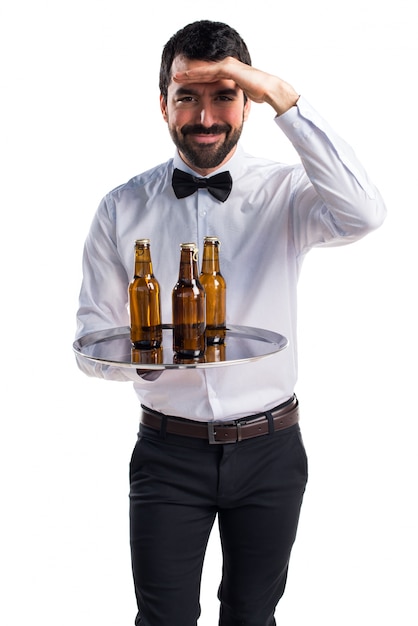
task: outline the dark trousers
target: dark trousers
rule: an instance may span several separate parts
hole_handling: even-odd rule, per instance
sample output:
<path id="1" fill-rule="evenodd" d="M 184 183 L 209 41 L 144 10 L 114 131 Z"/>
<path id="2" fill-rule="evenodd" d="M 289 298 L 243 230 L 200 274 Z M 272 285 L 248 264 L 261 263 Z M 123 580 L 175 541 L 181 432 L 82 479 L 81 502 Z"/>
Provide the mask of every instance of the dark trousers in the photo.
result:
<path id="1" fill-rule="evenodd" d="M 219 590 L 221 626 L 275 626 L 274 610 L 284 591 L 292 545 L 295 539 L 301 505 L 307 479 L 307 460 L 298 424 L 287 429 L 234 444 L 212 445 L 204 441 L 175 435 L 162 435 L 142 425 L 130 464 L 130 526 L 133 575 L 139 611 L 135 622 L 136 626 L 196 626 L 200 611 L 199 597 L 202 567 L 209 534 L 217 515 L 223 556 L 222 578 Z"/>

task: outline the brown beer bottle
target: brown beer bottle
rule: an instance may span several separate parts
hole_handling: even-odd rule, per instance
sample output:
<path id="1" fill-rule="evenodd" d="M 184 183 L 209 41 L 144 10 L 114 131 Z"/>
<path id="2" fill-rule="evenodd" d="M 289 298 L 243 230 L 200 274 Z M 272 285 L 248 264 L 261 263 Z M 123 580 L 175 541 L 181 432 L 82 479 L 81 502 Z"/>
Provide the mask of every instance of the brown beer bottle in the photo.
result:
<path id="1" fill-rule="evenodd" d="M 172 294 L 173 338 L 173 350 L 177 356 L 188 358 L 196 358 L 204 354 L 206 344 L 205 337 L 205 293 L 198 276 L 197 256 L 198 250 L 194 243 L 182 243 L 181 248 L 179 274 L 178 280 L 173 289 Z"/>
<path id="2" fill-rule="evenodd" d="M 153 273 L 149 239 L 140 239 L 135 241 L 135 261 L 134 276 L 129 285 L 130 333 L 131 342 L 134 347 L 140 349 L 147 349 L 159 347 L 162 342 L 161 310 L 160 301 L 160 286 Z"/>
<path id="3" fill-rule="evenodd" d="M 202 261 L 202 270 L 199 279 L 205 290 L 206 296 L 206 339 L 208 345 L 224 342 L 226 331 L 226 282 L 220 271 L 220 262 L 219 258 L 220 244 L 218 237 L 205 237 Z"/>

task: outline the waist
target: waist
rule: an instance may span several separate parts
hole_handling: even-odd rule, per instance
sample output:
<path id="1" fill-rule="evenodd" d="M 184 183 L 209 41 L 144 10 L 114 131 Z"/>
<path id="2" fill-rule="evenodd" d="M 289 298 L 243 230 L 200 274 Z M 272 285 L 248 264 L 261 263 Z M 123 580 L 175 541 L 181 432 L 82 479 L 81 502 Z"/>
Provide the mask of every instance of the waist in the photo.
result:
<path id="1" fill-rule="evenodd" d="M 293 396 L 290 400 L 269 410 L 234 420 L 219 422 L 200 422 L 173 416 L 166 415 L 142 405 L 141 423 L 145 426 L 158 431 L 163 435 L 166 433 L 206 440 L 211 444 L 220 444 L 237 443 L 244 440 L 270 434 L 291 427 L 299 421 L 299 406 L 297 398 Z"/>

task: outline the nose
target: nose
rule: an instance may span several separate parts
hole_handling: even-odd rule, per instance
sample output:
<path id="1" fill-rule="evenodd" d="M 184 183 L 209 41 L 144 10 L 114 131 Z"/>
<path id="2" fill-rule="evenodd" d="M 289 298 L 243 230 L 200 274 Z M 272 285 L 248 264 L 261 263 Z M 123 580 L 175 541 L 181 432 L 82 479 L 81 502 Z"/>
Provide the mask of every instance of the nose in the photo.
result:
<path id="1" fill-rule="evenodd" d="M 213 125 L 215 121 L 215 117 L 211 106 L 207 103 L 206 102 L 204 106 L 203 104 L 200 110 L 200 123 L 204 126 L 208 128 Z"/>

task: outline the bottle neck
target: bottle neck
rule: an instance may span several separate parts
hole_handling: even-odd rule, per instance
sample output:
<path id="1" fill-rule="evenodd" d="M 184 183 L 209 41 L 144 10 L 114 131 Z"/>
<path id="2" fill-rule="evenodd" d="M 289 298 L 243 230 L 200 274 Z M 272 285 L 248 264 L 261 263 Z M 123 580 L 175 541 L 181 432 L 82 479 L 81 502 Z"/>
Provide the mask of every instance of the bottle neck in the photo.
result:
<path id="1" fill-rule="evenodd" d="M 153 276 L 153 271 L 151 259 L 150 249 L 146 247 L 136 247 L 135 250 L 135 261 L 134 276 L 136 277 Z"/>
<path id="2" fill-rule="evenodd" d="M 202 266 L 202 274 L 213 274 L 220 273 L 219 253 L 219 249 L 217 245 L 211 244 L 205 244 L 203 253 Z"/>
<path id="3" fill-rule="evenodd" d="M 198 276 L 197 259 L 197 250 L 189 249 L 182 249 L 180 257 L 179 280 L 185 280 L 189 281 L 196 280 Z"/>

